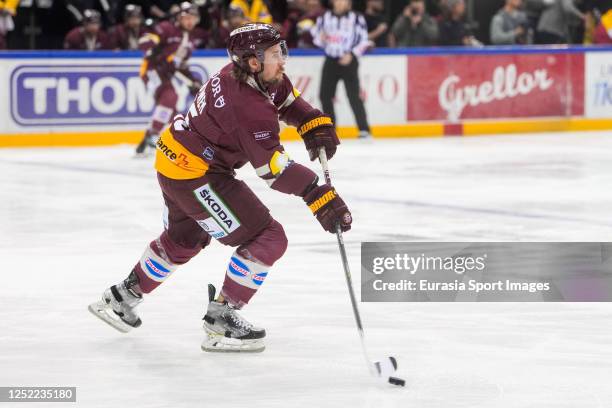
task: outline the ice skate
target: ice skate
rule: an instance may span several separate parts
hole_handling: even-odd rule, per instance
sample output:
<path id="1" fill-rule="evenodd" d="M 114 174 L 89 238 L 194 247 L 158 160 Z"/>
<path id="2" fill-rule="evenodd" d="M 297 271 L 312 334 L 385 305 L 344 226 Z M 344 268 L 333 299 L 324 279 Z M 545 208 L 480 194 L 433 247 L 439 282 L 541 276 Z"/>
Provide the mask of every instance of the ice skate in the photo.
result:
<path id="1" fill-rule="evenodd" d="M 238 314 L 236 310 L 226 302 L 222 303 L 215 301 L 215 289 L 213 285 L 209 285 L 209 305 L 204 319 L 204 329 L 206 332 L 206 337 L 201 347 L 203 351 L 212 352 L 261 352 L 266 348 L 263 340 L 265 336 L 265 330 L 254 326 Z"/>
<path id="2" fill-rule="evenodd" d="M 135 157 L 138 158 L 147 157 L 153 155 L 156 149 L 156 144 L 159 137 L 157 134 L 154 134 L 147 131 L 141 141 L 136 148 L 135 153 Z"/>
<path id="3" fill-rule="evenodd" d="M 366 130 L 361 130 L 358 135 L 358 139 L 363 140 L 371 140 L 372 138 L 372 136 L 370 132 Z"/>
<path id="4" fill-rule="evenodd" d="M 117 330 L 123 333 L 129 332 L 132 328 L 136 328 L 140 326 L 142 322 L 136 312 L 135 308 L 142 300 L 142 295 L 131 289 L 137 282 L 135 274 L 132 272 L 126 280 L 105 290 L 100 301 L 90 304 L 88 308 L 90 312 Z"/>

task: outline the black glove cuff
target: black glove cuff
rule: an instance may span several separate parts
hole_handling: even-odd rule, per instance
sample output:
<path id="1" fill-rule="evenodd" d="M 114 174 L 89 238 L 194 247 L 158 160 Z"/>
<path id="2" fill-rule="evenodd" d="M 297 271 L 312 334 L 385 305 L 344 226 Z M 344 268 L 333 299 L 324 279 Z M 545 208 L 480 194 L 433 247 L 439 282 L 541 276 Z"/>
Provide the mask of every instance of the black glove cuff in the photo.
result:
<path id="1" fill-rule="evenodd" d="M 317 176 L 316 176 L 312 183 L 307 186 L 300 196 L 303 198 L 307 195 L 318 186 L 319 177 Z"/>

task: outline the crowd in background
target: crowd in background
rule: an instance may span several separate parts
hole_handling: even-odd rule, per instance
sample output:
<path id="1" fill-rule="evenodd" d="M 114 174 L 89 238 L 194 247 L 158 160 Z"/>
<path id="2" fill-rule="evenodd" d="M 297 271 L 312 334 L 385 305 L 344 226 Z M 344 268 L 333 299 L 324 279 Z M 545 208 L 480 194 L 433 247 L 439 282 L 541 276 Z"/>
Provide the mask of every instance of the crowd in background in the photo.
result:
<path id="1" fill-rule="evenodd" d="M 612 0 L 490 0 L 499 3 L 500 8 L 487 22 L 489 28 L 484 35 L 482 29 L 478 30 L 479 22 L 470 19 L 467 6 L 478 7 L 478 0 L 401 0 L 400 4 L 392 0 L 355 0 L 353 7 L 365 15 L 372 47 L 463 46 L 526 44 L 612 44 Z M 138 38 L 160 21 L 174 19 L 179 0 L 0 0 L 0 49 L 138 49 Z M 231 30 L 246 22 L 253 21 L 271 23 L 281 31 L 290 48 L 313 48 L 311 29 L 317 20 L 334 0 L 194 0 L 201 14 L 197 30 L 198 48 L 224 48 Z M 392 7 L 400 12 L 394 14 Z"/>

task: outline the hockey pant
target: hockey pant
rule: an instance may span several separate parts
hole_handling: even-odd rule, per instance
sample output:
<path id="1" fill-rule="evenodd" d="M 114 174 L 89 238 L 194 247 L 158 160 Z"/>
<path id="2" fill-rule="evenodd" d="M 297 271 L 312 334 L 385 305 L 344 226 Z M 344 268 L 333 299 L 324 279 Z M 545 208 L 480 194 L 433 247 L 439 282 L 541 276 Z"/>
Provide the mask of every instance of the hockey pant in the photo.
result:
<path id="1" fill-rule="evenodd" d="M 158 173 L 158 179 L 162 190 L 166 208 L 164 218 L 165 229 L 161 235 L 149 244 L 140 260 L 133 269 L 139 278 L 139 286 L 143 293 L 149 293 L 166 280 L 177 267 L 187 262 L 209 244 L 213 237 L 221 243 L 237 248 L 229 260 L 223 285 L 220 294 L 233 306 L 239 308 L 248 303 L 264 281 L 270 268 L 284 253 L 287 247 L 287 238 L 281 225 L 270 216 L 269 211 L 244 182 L 237 180 L 229 175 L 206 175 L 201 178 L 190 180 L 172 180 Z"/>

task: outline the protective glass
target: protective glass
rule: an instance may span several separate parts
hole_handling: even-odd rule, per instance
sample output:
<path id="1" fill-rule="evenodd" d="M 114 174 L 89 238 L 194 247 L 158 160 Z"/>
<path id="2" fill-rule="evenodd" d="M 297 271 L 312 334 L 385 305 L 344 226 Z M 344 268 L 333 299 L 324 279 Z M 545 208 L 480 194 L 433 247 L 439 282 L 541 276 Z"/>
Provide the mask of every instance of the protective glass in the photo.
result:
<path id="1" fill-rule="evenodd" d="M 286 63 L 288 56 L 288 51 L 286 43 L 283 39 L 279 44 L 280 47 L 270 47 L 273 49 L 268 49 L 264 54 L 264 59 L 262 62 L 265 64 L 269 64 Z"/>

